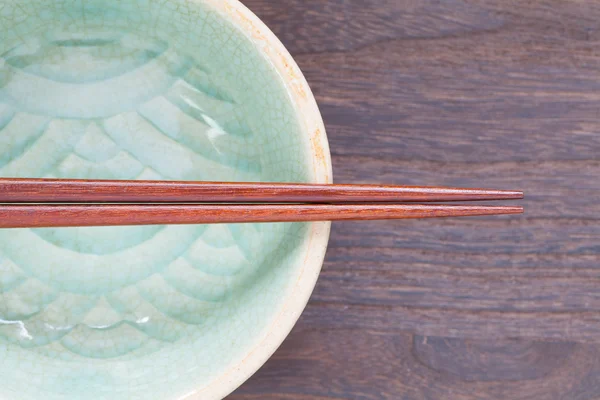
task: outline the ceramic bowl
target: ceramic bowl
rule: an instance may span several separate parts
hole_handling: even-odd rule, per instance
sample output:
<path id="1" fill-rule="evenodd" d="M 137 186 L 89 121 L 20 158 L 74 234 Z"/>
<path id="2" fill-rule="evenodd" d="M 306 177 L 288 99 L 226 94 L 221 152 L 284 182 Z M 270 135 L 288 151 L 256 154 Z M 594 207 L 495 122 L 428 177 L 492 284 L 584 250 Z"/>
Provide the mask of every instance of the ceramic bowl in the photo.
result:
<path id="1" fill-rule="evenodd" d="M 297 66 L 277 38 L 246 7 L 233 0 L 0 0 L 0 176 L 31 177 L 196 180 L 331 182 L 331 166 L 324 128 L 314 98 Z M 0 400 L 129 399 L 218 399 L 227 395 L 259 368 L 283 341 L 305 306 L 320 270 L 329 234 L 329 223 L 301 224 L 220 225 L 0 230 Z"/>

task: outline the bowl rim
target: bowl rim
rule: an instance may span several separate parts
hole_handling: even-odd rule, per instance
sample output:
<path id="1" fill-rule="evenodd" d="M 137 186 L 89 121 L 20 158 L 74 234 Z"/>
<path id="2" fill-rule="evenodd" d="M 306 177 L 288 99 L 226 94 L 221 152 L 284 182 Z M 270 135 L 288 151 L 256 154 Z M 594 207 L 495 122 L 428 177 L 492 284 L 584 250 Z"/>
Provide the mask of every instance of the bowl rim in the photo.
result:
<path id="1" fill-rule="evenodd" d="M 302 134 L 312 167 L 310 182 L 315 183 L 332 183 L 332 162 L 324 124 L 315 98 L 304 76 L 289 52 L 277 37 L 257 16 L 238 0 L 190 0 L 208 6 L 217 11 L 242 31 L 267 58 L 281 77 L 285 87 L 291 98 L 295 113 L 300 121 Z M 215 400 L 224 398 L 240 386 L 256 372 L 273 354 L 286 338 L 298 320 L 306 306 L 316 284 L 323 262 L 329 239 L 331 222 L 314 222 L 309 224 L 308 243 L 302 266 L 295 284 L 288 289 L 285 299 L 279 307 L 266 334 L 251 347 L 242 360 L 229 366 L 226 371 L 206 386 L 185 394 L 176 400 Z"/>

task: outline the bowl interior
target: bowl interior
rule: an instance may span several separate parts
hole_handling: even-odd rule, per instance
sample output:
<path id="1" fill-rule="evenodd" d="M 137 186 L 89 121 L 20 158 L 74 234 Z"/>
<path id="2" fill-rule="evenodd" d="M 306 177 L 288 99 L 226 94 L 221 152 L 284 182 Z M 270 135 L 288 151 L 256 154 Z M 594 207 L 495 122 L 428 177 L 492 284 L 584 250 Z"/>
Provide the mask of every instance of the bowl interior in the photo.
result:
<path id="1" fill-rule="evenodd" d="M 221 12 L 200 1 L 180 0 L 0 0 L 0 176 L 31 177 L 253 181 L 310 181 L 314 178 L 306 138 L 283 80 L 253 41 Z M 309 226 L 304 224 L 263 224 L 253 225 L 173 226 L 0 230 L 0 399 L 174 399 L 209 385 L 242 360 L 268 330 L 290 286 L 297 280 L 308 245 Z"/>

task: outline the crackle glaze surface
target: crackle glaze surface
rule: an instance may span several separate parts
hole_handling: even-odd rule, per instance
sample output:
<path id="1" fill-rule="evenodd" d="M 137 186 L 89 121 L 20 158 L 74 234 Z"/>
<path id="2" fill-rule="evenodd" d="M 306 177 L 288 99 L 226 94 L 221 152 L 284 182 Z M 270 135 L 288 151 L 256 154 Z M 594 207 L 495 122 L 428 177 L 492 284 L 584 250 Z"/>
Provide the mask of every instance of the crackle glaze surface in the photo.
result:
<path id="1" fill-rule="evenodd" d="M 302 129 L 282 79 L 252 41 L 217 10 L 195 1 L 111 0 L 0 0 L 0 176 L 136 179 L 287 181 L 309 181 L 315 179 Z M 242 360 L 269 327 L 286 292 L 300 273 L 308 244 L 310 224 L 265 224 L 259 225 L 167 226 L 104 228 L 0 230 L 0 399 L 176 399 L 205 387 Z"/>

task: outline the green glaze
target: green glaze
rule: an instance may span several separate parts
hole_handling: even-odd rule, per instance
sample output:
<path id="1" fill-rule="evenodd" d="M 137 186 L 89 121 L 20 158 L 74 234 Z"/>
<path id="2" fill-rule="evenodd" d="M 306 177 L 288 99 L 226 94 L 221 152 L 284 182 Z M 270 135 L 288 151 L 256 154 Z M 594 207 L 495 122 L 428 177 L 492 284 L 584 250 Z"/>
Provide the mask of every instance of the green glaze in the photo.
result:
<path id="1" fill-rule="evenodd" d="M 252 181 L 307 181 L 312 178 L 301 129 L 282 79 L 252 40 L 222 14 L 196 0 L 0 0 L 0 176 L 29 177 Z M 240 362 L 268 329 L 285 293 L 299 272 L 307 245 L 308 226 L 300 224 L 267 224 L 255 225 L 169 226 L 96 228 L 0 230 L 0 400 L 48 399 L 176 399 L 212 383 L 233 365 Z"/>

